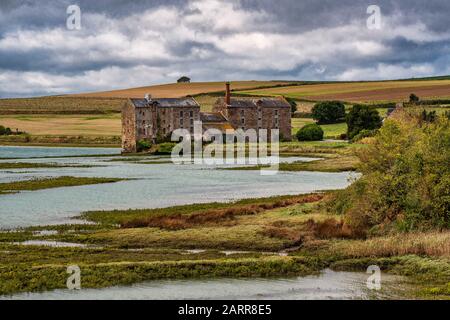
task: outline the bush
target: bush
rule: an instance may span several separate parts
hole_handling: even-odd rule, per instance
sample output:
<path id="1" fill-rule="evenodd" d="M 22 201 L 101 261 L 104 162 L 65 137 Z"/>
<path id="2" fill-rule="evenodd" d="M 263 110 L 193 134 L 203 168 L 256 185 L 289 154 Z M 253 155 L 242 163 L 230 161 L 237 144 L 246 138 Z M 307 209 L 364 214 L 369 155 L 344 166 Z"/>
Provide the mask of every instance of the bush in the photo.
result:
<path id="1" fill-rule="evenodd" d="M 8 127 L 5 127 L 0 125 L 0 135 L 10 135 L 12 134 L 12 130 Z"/>
<path id="2" fill-rule="evenodd" d="M 420 99 L 418 96 L 413 93 L 410 96 L 410 103 L 415 104 L 419 103 Z"/>
<path id="3" fill-rule="evenodd" d="M 290 104 L 291 108 L 291 114 L 294 115 L 297 110 L 297 104 L 295 100 L 291 98 L 287 97 L 285 97 L 285 100 Z"/>
<path id="4" fill-rule="evenodd" d="M 348 127 L 347 136 L 351 140 L 363 130 L 374 130 L 380 128 L 382 124 L 382 120 L 378 112 L 375 108 L 365 105 L 354 105 L 350 111 L 347 115 L 346 119 Z"/>
<path id="5" fill-rule="evenodd" d="M 299 130 L 296 134 L 297 139 L 300 141 L 316 141 L 323 140 L 324 133 L 322 129 L 319 125 L 315 124 L 308 124 Z"/>
<path id="6" fill-rule="evenodd" d="M 139 152 L 143 151 L 148 150 L 151 148 L 151 143 L 149 141 L 142 139 L 137 142 L 137 151 Z"/>
<path id="7" fill-rule="evenodd" d="M 322 102 L 318 103 L 313 107 L 312 112 L 313 118 L 320 124 L 330 124 L 337 123 L 345 121 L 345 106 L 342 102 L 336 101 L 329 101 L 327 102 Z"/>
<path id="8" fill-rule="evenodd" d="M 163 155 L 169 155 L 172 153 L 172 149 L 176 146 L 176 143 L 170 142 L 165 142 L 167 143 L 162 143 L 158 145 L 158 148 L 156 154 Z"/>
<path id="9" fill-rule="evenodd" d="M 450 228 L 450 165 L 450 121 L 445 117 L 438 117 L 434 123 L 422 123 L 420 117 L 420 110 L 405 110 L 394 119 L 388 119 L 375 137 L 373 143 L 364 148 L 359 149 L 358 154 L 362 177 L 345 190 L 340 199 L 346 201 L 331 201 L 335 213 L 345 213 L 347 222 L 355 229 L 376 232 L 388 231 L 394 228 L 403 231 Z"/>
<path id="10" fill-rule="evenodd" d="M 378 129 L 373 130 L 369 130 L 363 129 L 365 130 L 360 131 L 357 135 L 353 137 L 352 142 L 356 142 L 368 137 L 373 137 L 377 134 L 378 130 Z"/>

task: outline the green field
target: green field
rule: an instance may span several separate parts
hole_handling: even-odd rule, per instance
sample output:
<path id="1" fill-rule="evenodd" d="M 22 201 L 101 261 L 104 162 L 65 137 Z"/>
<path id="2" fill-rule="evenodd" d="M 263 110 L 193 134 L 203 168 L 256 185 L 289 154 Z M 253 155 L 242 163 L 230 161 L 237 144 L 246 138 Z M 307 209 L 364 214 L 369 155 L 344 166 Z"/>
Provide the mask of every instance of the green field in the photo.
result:
<path id="1" fill-rule="evenodd" d="M 347 124 L 345 123 L 336 123 L 338 124 L 333 124 L 321 125 L 322 130 L 323 128 L 324 134 L 324 138 L 327 139 L 340 139 L 341 135 L 346 133 L 347 131 Z M 308 118 L 293 118 L 292 121 L 292 131 L 294 135 L 296 134 L 299 129 L 308 124 L 314 123 L 316 122 L 312 119 Z"/>

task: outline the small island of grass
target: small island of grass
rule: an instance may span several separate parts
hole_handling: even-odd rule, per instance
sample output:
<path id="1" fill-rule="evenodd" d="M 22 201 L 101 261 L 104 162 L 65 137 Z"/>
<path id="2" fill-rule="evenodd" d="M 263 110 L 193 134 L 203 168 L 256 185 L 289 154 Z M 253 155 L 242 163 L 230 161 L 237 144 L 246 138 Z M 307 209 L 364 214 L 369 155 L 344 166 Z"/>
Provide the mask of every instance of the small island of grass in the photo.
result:
<path id="1" fill-rule="evenodd" d="M 37 179 L 4 183 L 0 183 L 0 194 L 7 194 L 16 193 L 20 191 L 33 191 L 37 190 L 55 188 L 62 187 L 77 186 L 95 184 L 107 183 L 111 183 L 121 181 L 125 179 L 111 178 L 83 177 L 70 177 L 66 176 L 64 177 Z"/>

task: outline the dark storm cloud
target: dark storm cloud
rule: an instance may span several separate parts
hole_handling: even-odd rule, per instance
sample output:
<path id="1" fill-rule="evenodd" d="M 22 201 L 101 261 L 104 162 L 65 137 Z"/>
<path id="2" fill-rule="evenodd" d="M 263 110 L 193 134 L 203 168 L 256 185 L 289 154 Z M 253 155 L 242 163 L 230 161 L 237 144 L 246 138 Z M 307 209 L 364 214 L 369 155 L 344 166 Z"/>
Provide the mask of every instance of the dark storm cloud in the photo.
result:
<path id="1" fill-rule="evenodd" d="M 172 81 L 182 74 L 187 74 L 196 80 L 249 79 L 357 80 L 362 79 L 382 79 L 450 73 L 449 60 L 450 27 L 448 23 L 450 1 L 396 0 L 361 1 L 349 0 L 240 0 L 230 1 L 208 0 L 139 0 L 135 1 L 107 0 L 12 1 L 2 0 L 0 4 L 0 96 L 20 96 L 108 89 Z M 82 11 L 82 31 L 67 31 L 66 26 L 66 8 L 72 4 L 78 4 Z M 381 30 L 371 31 L 366 28 L 367 7 L 373 3 L 381 7 L 383 26 Z M 19 80 L 21 87 L 10 85 Z"/>

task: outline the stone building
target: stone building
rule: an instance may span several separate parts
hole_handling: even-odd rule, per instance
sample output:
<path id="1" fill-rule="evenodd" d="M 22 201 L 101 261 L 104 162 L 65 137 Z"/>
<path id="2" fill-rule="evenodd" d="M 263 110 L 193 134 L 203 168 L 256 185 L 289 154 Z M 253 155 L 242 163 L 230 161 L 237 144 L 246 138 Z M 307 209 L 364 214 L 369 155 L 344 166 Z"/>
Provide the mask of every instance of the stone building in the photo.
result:
<path id="1" fill-rule="evenodd" d="M 291 106 L 284 98 L 231 98 L 230 83 L 226 83 L 226 96 L 217 100 L 214 106 L 214 112 L 206 113 L 201 113 L 199 105 L 193 97 L 177 98 L 169 98 L 153 99 L 148 95 L 143 99 L 129 99 L 122 109 L 122 147 L 124 152 L 137 152 L 137 141 L 143 140 L 153 143 L 163 140 L 170 140 L 171 133 L 176 129 L 188 129 L 193 135 L 194 121 L 202 121 L 203 131 L 212 128 L 219 129 L 225 134 L 227 130 L 267 129 L 269 138 L 272 129 L 279 129 L 280 139 L 291 140 Z"/>
<path id="2" fill-rule="evenodd" d="M 234 129 L 254 129 L 257 131 L 260 129 L 267 129 L 269 137 L 272 129 L 279 129 L 281 140 L 291 140 L 291 105 L 283 98 L 231 98 L 230 84 L 226 83 L 226 93 L 224 98 L 219 98 L 215 104 L 214 111 L 223 115 Z"/>
<path id="3" fill-rule="evenodd" d="M 181 128 L 188 129 L 192 134 L 194 127 L 194 121 L 200 121 L 200 107 L 193 97 L 179 98 L 152 99 L 147 95 L 145 99 L 129 99 L 122 109 L 122 148 L 124 152 L 137 152 L 137 141 L 144 140 L 154 143 L 159 140 L 169 137 L 173 130 Z"/>

